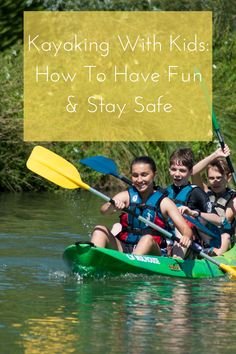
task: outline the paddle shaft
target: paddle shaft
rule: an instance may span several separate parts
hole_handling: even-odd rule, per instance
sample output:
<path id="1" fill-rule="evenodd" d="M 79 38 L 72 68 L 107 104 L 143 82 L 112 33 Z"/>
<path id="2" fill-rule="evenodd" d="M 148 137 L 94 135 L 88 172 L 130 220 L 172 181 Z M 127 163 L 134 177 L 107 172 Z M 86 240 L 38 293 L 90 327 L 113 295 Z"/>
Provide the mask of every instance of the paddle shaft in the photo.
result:
<path id="1" fill-rule="evenodd" d="M 132 181 L 125 177 L 126 176 L 118 175 L 112 175 L 115 177 L 121 180 L 125 183 L 131 186 L 132 186 Z"/>
<path id="2" fill-rule="evenodd" d="M 227 156 L 226 159 L 227 163 L 231 173 L 234 184 L 236 185 L 236 174 L 234 168 L 234 167 L 231 160 L 229 156 Z M 220 129 L 215 129 L 215 132 L 219 141 L 220 145 L 222 149 L 223 150 L 224 150 L 225 144 L 223 137 L 221 134 Z"/>

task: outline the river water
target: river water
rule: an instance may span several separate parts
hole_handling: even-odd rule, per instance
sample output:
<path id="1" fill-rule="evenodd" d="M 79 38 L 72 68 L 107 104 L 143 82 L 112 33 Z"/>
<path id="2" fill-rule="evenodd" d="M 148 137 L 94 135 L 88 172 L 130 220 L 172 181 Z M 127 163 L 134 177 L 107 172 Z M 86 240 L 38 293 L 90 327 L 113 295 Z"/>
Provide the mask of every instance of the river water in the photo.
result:
<path id="1" fill-rule="evenodd" d="M 69 273 L 61 258 L 64 248 L 78 240 L 88 240 L 90 232 L 94 224 L 108 222 L 99 213 L 100 200 L 86 192 L 71 193 L 66 195 L 45 193 L 31 194 L 1 194 L 0 199 L 1 206 L 0 223 L 0 253 L 1 257 L 0 270 L 0 354 L 25 354 L 84 353 L 130 353 L 134 354 L 169 353 L 213 353 L 229 354 L 236 353 L 236 283 L 226 278 L 205 280 L 176 279 L 143 275 L 136 276 L 108 277 L 100 279 L 87 279 Z"/>

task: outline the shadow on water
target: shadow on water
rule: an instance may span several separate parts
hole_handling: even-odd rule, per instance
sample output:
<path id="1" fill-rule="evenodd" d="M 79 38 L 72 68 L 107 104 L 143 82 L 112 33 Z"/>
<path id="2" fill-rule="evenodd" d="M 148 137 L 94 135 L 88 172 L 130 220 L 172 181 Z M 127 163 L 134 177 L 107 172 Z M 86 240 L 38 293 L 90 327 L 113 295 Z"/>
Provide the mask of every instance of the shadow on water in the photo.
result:
<path id="1" fill-rule="evenodd" d="M 87 278 L 69 274 L 62 260 L 62 254 L 65 247 L 78 239 L 86 239 L 93 224 L 104 222 L 98 212 L 99 202 L 83 194 L 70 197 L 42 194 L 41 195 L 1 196 L 2 212 L 0 218 L 1 226 L 0 241 L 1 262 L 0 269 L 0 297 L 1 309 L 0 332 L 0 353 L 24 353 L 28 354 L 55 353 L 133 353 L 137 354 L 164 353 L 216 353 L 231 354 L 236 352 L 236 344 L 234 340 L 236 333 L 236 306 L 235 301 L 236 283 L 227 279 L 195 280 L 166 278 L 157 276 L 126 275 L 117 277 Z"/>

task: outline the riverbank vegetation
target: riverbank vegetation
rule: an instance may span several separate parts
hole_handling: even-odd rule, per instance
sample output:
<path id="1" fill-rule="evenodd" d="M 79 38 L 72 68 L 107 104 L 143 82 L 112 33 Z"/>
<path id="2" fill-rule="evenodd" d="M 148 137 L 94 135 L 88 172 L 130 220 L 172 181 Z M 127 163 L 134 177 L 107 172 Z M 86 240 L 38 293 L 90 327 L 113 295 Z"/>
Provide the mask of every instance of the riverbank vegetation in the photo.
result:
<path id="1" fill-rule="evenodd" d="M 0 93 L 1 97 L 0 108 L 0 190 L 14 192 L 34 190 L 54 190 L 56 187 L 41 178 L 34 175 L 26 169 L 25 163 L 32 149 L 37 143 L 23 143 L 23 58 L 22 31 L 23 10 L 50 10 L 55 11 L 92 10 L 162 11 L 213 11 L 213 103 L 215 112 L 225 139 L 232 151 L 232 158 L 235 164 L 236 138 L 236 43 L 236 11 L 231 2 L 222 0 L 208 0 L 204 1 L 196 0 L 155 1 L 147 0 L 122 1 L 108 0 L 65 1 L 61 0 L 27 1 L 20 0 L 13 2 L 6 0 L 1 7 L 5 15 L 0 27 L 1 39 L 0 68 Z M 113 177 L 103 176 L 79 164 L 79 160 L 85 156 L 100 155 L 107 156 L 115 160 L 121 173 L 127 176 L 129 163 L 135 156 L 147 154 L 155 159 L 159 168 L 158 182 L 162 185 L 168 184 L 168 161 L 170 153 L 178 146 L 189 146 L 193 148 L 196 160 L 203 157 L 217 147 L 216 140 L 209 143 L 201 143 L 197 142 L 181 143 L 146 142 L 142 143 L 130 142 L 104 142 L 40 143 L 74 163 L 82 174 L 83 179 L 95 187 L 106 188 L 120 184 Z"/>

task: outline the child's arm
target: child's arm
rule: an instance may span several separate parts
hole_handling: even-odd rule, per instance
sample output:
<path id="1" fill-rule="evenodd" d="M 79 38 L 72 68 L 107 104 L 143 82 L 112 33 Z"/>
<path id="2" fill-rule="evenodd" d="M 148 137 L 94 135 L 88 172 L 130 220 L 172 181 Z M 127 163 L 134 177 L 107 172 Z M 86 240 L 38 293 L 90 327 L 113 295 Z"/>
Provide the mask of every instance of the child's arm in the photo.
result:
<path id="1" fill-rule="evenodd" d="M 230 150 L 228 146 L 226 144 L 224 150 L 220 149 L 222 148 L 219 148 L 205 158 L 201 160 L 196 164 L 194 165 L 192 173 L 192 183 L 197 185 L 205 191 L 207 190 L 207 188 L 206 184 L 203 183 L 201 175 L 201 172 L 206 169 L 207 166 L 213 161 L 218 158 L 222 157 L 226 157 L 230 155 Z"/>

